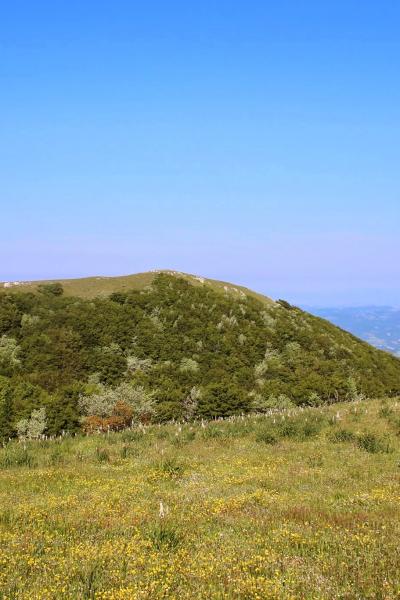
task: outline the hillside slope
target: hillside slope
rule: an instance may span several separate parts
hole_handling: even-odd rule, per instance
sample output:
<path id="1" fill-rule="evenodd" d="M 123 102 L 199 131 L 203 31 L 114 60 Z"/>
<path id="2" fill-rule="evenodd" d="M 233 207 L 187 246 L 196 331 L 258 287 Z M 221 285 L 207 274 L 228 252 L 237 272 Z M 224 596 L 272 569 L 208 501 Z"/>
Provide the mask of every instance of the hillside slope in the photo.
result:
<path id="1" fill-rule="evenodd" d="M 297 409 L 276 415 L 238 417 L 214 423 L 194 423 L 134 428 L 123 432 L 92 436 L 64 437 L 43 442 L 11 443 L 0 449 L 0 588 L 4 597 L 17 600 L 98 598 L 122 600 L 203 600 L 378 599 L 393 600 L 399 598 L 400 570 L 398 501 L 399 497 L 400 408 L 397 401 L 380 403 L 374 400 L 313 409 Z"/>
<path id="2" fill-rule="evenodd" d="M 363 306 L 359 307 L 314 308 L 307 308 L 311 313 L 328 320 L 340 327 L 353 333 L 377 348 L 390 352 L 400 357 L 400 309 L 388 306 Z"/>
<path id="3" fill-rule="evenodd" d="M 285 302 L 262 301 L 242 291 L 232 291 L 235 286 L 215 290 L 213 285 L 170 274 L 159 273 L 143 288 L 91 299 L 53 295 L 45 289 L 45 293 L 5 292 L 0 294 L 0 435 L 14 435 L 20 420 L 29 417 L 33 409 L 45 408 L 47 415 L 46 432 L 51 433 L 78 429 L 82 418 L 96 424 L 113 425 L 138 414 L 138 405 L 147 407 L 139 418 L 163 421 L 175 418 L 212 417 L 252 411 L 262 411 L 274 406 L 313 405 L 358 397 L 363 394 L 370 396 L 394 395 L 400 393 L 400 361 L 391 355 L 377 350 L 344 331 Z M 88 398 L 83 404 L 79 399 L 82 395 Z"/>
<path id="4" fill-rule="evenodd" d="M 126 292 L 136 290 L 141 290 L 150 285 L 159 274 L 166 274 L 174 277 L 183 278 L 193 285 L 209 287 L 214 290 L 235 296 L 246 295 L 256 298 L 269 305 L 273 300 L 265 296 L 247 288 L 227 282 L 215 280 L 172 270 L 154 270 L 146 272 L 128 275 L 110 277 L 102 276 L 89 277 L 85 278 L 50 280 L 30 281 L 0 282 L 0 289 L 8 292 L 17 291 L 32 292 L 37 293 L 39 286 L 58 282 L 62 284 L 65 296 L 75 296 L 86 298 L 104 297 L 116 292 Z"/>

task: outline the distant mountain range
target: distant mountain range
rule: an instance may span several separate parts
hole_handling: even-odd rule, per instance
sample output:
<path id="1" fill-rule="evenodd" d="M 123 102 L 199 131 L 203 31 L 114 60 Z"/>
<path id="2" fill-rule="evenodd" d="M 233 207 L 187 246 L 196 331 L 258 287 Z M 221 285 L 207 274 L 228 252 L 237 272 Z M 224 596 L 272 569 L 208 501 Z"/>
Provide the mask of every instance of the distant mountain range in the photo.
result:
<path id="1" fill-rule="evenodd" d="M 352 307 L 330 308 L 317 308 L 309 306 L 305 309 L 314 314 L 330 321 L 334 324 L 350 332 L 380 349 L 388 351 L 400 357 L 400 309 L 388 306 L 372 306 Z"/>

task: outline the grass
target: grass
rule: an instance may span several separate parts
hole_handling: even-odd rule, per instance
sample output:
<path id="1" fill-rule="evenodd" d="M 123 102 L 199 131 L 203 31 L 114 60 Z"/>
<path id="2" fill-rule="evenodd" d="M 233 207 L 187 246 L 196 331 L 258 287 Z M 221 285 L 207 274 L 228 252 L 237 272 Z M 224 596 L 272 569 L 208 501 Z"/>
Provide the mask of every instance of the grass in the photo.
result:
<path id="1" fill-rule="evenodd" d="M 239 298 L 241 293 L 255 298 L 267 305 L 271 305 L 273 301 L 264 295 L 239 285 L 235 285 L 227 282 L 204 278 L 189 274 L 168 270 L 161 271 L 152 271 L 128 275 L 109 277 L 100 276 L 71 279 L 63 279 L 39 281 L 27 281 L 11 287 L 4 288 L 4 283 L 0 283 L 0 292 L 3 288 L 8 292 L 18 291 L 31 292 L 36 292 L 38 285 L 50 283 L 58 280 L 63 286 L 65 296 L 76 296 L 88 299 L 100 296 L 107 296 L 114 292 L 126 292 L 132 290 L 142 290 L 153 282 L 154 278 L 158 272 L 163 272 L 178 276 L 187 280 L 193 285 L 207 285 L 217 292 L 228 293 L 235 297 Z"/>
<path id="2" fill-rule="evenodd" d="M 156 426 L 116 434 L 71 438 L 21 445 L 13 441 L 0 451 L 0 599 L 11 599 L 205 599 L 385 599 L 400 598 L 399 437 L 393 424 L 400 419 L 400 405 L 395 400 L 366 402 L 235 419 L 213 423 Z"/>

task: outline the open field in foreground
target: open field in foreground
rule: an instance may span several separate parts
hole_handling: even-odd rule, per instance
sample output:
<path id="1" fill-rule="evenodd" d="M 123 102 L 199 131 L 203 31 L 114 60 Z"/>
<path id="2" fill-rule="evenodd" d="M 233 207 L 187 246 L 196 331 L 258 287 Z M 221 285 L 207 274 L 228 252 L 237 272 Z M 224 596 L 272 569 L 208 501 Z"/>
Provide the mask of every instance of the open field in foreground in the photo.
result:
<path id="1" fill-rule="evenodd" d="M 0 598 L 58 599 L 69 598 L 129 599 L 223 599 L 307 598 L 386 599 L 400 597 L 400 473 L 399 462 L 400 404 L 392 400 L 339 405 L 268 417 L 252 417 L 208 424 L 152 426 L 144 430 L 47 442 L 11 443 L 0 452 Z"/>

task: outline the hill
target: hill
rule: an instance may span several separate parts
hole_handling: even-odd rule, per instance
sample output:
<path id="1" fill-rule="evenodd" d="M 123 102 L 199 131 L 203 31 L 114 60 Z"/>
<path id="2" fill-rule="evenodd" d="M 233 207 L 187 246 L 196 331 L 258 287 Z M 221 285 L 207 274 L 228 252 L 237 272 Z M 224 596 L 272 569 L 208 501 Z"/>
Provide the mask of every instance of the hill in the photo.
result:
<path id="1" fill-rule="evenodd" d="M 0 282 L 0 290 L 32 292 L 36 293 L 41 286 L 56 283 L 62 284 L 65 296 L 77 296 L 83 298 L 91 298 L 108 296 L 115 292 L 126 292 L 136 290 L 142 290 L 151 284 L 160 273 L 184 279 L 195 286 L 204 286 L 223 293 L 230 293 L 234 296 L 244 295 L 256 298 L 269 305 L 273 300 L 265 296 L 247 288 L 227 282 L 215 280 L 172 270 L 154 270 L 149 272 L 120 276 L 109 277 L 103 276 L 69 279 L 30 281 Z"/>
<path id="2" fill-rule="evenodd" d="M 223 421 L 142 427 L 105 435 L 69 437 L 37 442 L 12 442 L 0 450 L 0 595 L 18 600 L 103 598 L 108 600 L 215 599 L 258 600 L 321 599 L 397 599 L 400 585 L 398 460 L 400 411 L 398 402 L 370 401 L 312 409 L 296 409 L 271 415 L 238 417 Z"/>
<path id="3" fill-rule="evenodd" d="M 400 357 L 400 310 L 393 307 L 385 306 L 362 306 L 360 307 L 311 308 L 308 310 L 316 315 L 326 319 L 346 330 L 351 332 L 372 345 L 380 349 L 385 350 L 394 354 Z"/>
<path id="4" fill-rule="evenodd" d="M 96 280 L 96 296 L 84 297 L 63 295 L 61 285 L 36 283 L 29 292 L 25 286 L 5 289 L 0 295 L 0 436 L 33 435 L 41 428 L 51 435 L 66 431 L 120 428 L 133 421 L 209 418 L 297 405 L 316 405 L 369 396 L 394 395 L 400 393 L 400 362 L 397 358 L 375 349 L 348 333 L 283 301 L 274 302 L 238 287 L 190 276 L 162 272 L 137 276 L 135 289 L 119 290 L 107 295 L 101 280 Z"/>

